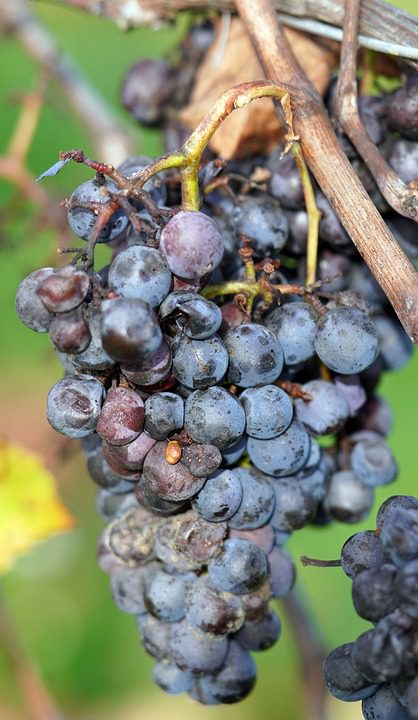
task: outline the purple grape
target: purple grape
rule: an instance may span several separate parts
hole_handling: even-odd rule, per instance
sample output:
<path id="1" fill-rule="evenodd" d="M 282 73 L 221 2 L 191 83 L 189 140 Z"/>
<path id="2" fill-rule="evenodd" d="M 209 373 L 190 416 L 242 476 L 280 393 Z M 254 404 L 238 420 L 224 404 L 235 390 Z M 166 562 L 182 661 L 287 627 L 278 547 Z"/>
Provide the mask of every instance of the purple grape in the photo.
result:
<path id="1" fill-rule="evenodd" d="M 75 310 L 61 314 L 53 318 L 49 328 L 49 336 L 56 349 L 64 353 L 76 354 L 85 351 L 89 345 L 91 340 L 91 335 L 89 327 L 85 319 L 81 307 Z"/>
<path id="2" fill-rule="evenodd" d="M 41 284 L 45 280 L 55 273 L 54 268 L 45 267 L 35 271 L 29 274 L 20 284 L 17 290 L 16 297 L 16 311 L 19 318 L 25 326 L 37 332 L 48 332 L 51 323 L 53 319 L 53 315 L 48 311 L 39 297 L 37 291 Z"/>
<path id="3" fill-rule="evenodd" d="M 72 265 L 67 265 L 44 279 L 39 285 L 36 291 L 47 310 L 51 313 L 66 313 L 79 307 L 86 298 L 90 288 L 90 279 L 86 272 L 77 269 Z"/>
<path id="4" fill-rule="evenodd" d="M 167 442 L 158 442 L 148 453 L 145 459 L 143 467 L 143 479 L 149 489 L 160 497 L 166 500 L 177 502 L 188 499 L 197 494 L 204 484 L 205 479 L 193 476 L 181 462 L 174 464 L 168 463 L 166 459 Z"/>
<path id="5" fill-rule="evenodd" d="M 157 350 L 148 357 L 142 359 L 136 362 L 121 363 L 121 370 L 128 380 L 139 386 L 146 388 L 150 386 L 154 386 L 164 381 L 169 377 L 172 363 L 172 356 L 170 346 L 167 341 L 163 339 Z"/>
<path id="6" fill-rule="evenodd" d="M 213 220 L 199 211 L 180 211 L 171 219 L 163 229 L 160 241 L 160 250 L 166 260 L 171 271 L 179 277 L 192 280 L 200 278 L 214 270 L 221 262 L 224 250 L 224 244 L 221 236 Z"/>
<path id="7" fill-rule="evenodd" d="M 96 425 L 96 431 L 102 439 L 113 445 L 125 445 L 135 440 L 142 431 L 144 423 L 144 404 L 141 398 L 135 391 L 125 387 L 119 386 L 120 387 L 110 388 L 108 392 Z"/>

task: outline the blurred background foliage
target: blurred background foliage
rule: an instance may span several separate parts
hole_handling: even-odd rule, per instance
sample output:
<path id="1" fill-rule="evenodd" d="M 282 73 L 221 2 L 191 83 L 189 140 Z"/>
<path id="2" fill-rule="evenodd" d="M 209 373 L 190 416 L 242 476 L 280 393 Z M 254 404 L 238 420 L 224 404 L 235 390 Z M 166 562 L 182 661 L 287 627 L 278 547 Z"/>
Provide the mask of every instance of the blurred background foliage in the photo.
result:
<path id="1" fill-rule="evenodd" d="M 58 479 L 61 496 L 77 520 L 77 530 L 51 538 L 20 559 L 2 579 L 2 594 L 26 649 L 66 717 L 83 720 L 159 720 L 169 714 L 172 719 L 231 718 L 269 720 L 299 720 L 302 716 L 297 654 L 288 625 L 284 621 L 282 638 L 275 648 L 258 655 L 259 677 L 256 689 L 247 701 L 234 707 L 203 708 L 181 697 L 169 698 L 150 683 L 151 661 L 139 645 L 134 619 L 119 612 L 110 599 L 107 577 L 96 567 L 95 546 L 103 524 L 95 512 L 93 483 L 89 480 L 76 444 L 66 442 L 49 428 L 45 416 L 45 399 L 49 388 L 62 374 L 46 338 L 23 327 L 14 315 L 14 294 L 21 279 L 35 268 L 54 262 L 57 239 L 53 228 L 39 227 L 36 208 L 27 203 L 10 183 L 0 180 L 1 341 L 0 350 L 2 401 L 0 408 L 0 435 L 39 452 Z M 33 7 L 64 50 L 73 56 L 89 79 L 106 98 L 135 137 L 138 152 L 156 156 L 162 149 L 158 131 L 139 129 L 119 106 L 119 88 L 124 71 L 136 60 L 173 51 L 190 21 L 184 13 L 173 26 L 156 31 L 136 30 L 123 34 L 112 23 L 48 3 L 36 2 Z M 312 616 L 328 648 L 355 638 L 367 625 L 352 610 L 349 581 L 340 569 L 303 568 L 298 561 L 298 584 L 311 608 Z M 400 475 L 395 487 L 378 489 L 375 506 L 392 493 L 416 494 L 417 441 L 416 428 L 418 355 L 406 368 L 383 379 L 379 392 L 392 404 L 395 425 L 389 441 L 400 463 Z M 36 176 L 56 161 L 58 151 L 78 147 L 93 153 L 86 130 L 73 114 L 57 83 L 49 82 L 40 120 L 28 157 L 28 167 Z M 19 113 L 19 96 L 37 86 L 40 71 L 10 35 L 0 45 L 0 94 L 2 110 L 0 125 L 0 154 L 5 151 Z M 296 561 L 302 553 L 321 558 L 338 558 L 341 545 L 352 532 L 372 526 L 373 518 L 357 527 L 335 524 L 329 528 L 305 529 L 292 538 L 289 547 Z M 18 685 L 0 645 L 0 719 L 23 720 L 27 715 Z M 45 181 L 59 203 L 75 186 L 92 175 L 86 168 L 69 164 L 58 177 Z M 331 719 L 361 718 L 360 706 L 331 702 Z M 395 4 L 418 15 L 416 0 L 398 0 Z"/>

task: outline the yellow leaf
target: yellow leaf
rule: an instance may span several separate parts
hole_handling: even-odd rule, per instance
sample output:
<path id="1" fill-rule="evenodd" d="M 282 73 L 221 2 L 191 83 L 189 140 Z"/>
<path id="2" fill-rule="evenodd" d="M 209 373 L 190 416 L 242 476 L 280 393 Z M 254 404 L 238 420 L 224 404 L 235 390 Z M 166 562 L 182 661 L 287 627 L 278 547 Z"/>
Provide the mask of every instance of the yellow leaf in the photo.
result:
<path id="1" fill-rule="evenodd" d="M 22 447 L 9 443 L 3 439 L 0 442 L 0 574 L 11 567 L 18 556 L 31 549 L 33 545 L 55 532 L 71 529 L 75 524 L 74 519 L 57 495 L 55 479 L 51 472 L 46 468 L 38 455 Z"/>

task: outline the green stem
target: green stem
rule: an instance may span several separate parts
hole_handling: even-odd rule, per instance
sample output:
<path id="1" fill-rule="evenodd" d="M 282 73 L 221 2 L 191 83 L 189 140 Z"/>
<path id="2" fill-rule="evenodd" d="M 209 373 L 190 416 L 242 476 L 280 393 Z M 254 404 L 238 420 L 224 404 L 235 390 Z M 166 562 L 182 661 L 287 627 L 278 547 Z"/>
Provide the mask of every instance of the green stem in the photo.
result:
<path id="1" fill-rule="evenodd" d="M 295 142 L 292 145 L 291 151 L 295 158 L 296 163 L 302 183 L 306 208 L 308 216 L 307 258 L 306 285 L 310 285 L 315 283 L 318 251 L 318 239 L 319 223 L 321 214 L 317 207 L 314 191 L 307 166 L 304 160 L 300 144 Z"/>

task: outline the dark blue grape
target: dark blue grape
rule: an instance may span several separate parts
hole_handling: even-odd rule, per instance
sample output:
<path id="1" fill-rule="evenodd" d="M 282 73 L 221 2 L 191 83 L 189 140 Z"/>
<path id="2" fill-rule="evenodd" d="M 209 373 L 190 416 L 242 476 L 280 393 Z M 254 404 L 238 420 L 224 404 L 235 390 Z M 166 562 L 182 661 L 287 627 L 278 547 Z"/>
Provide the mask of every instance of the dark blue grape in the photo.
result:
<path id="1" fill-rule="evenodd" d="M 193 506 L 202 517 L 211 522 L 219 522 L 231 518 L 237 511 L 241 503 L 243 495 L 242 485 L 237 471 L 225 469 L 217 471 L 210 476 L 203 487 L 193 500 Z"/>
<path id="2" fill-rule="evenodd" d="M 245 616 L 241 601 L 237 595 L 213 587 L 205 574 L 199 578 L 189 589 L 186 599 L 186 619 L 189 624 L 201 631 L 214 636 L 225 636 L 237 632 L 244 622 Z"/>
<path id="3" fill-rule="evenodd" d="M 222 449 L 226 448 L 239 440 L 245 430 L 245 412 L 238 399 L 224 388 L 218 387 L 211 387 L 206 390 L 193 392 L 187 399 L 185 405 L 185 429 L 196 442 L 212 444 Z"/>
<path id="4" fill-rule="evenodd" d="M 212 559 L 208 567 L 209 576 L 214 585 L 219 589 L 238 594 L 247 593 L 260 587 L 266 578 L 268 570 L 266 556 L 256 545 L 245 540 L 234 539 L 224 541 L 222 553 Z"/>
<path id="5" fill-rule="evenodd" d="M 315 355 L 314 340 L 316 330 L 317 318 L 316 314 L 311 305 L 303 302 L 290 302 L 276 308 L 267 315 L 264 321 L 267 328 L 277 336 L 283 349 L 285 364 L 292 366 L 306 361 Z"/>
<path id="6" fill-rule="evenodd" d="M 103 301 L 101 306 L 102 316 L 102 323 L 101 327 L 103 347 L 110 356 L 119 362 L 126 363 L 133 363 L 152 357 L 158 350 L 162 341 L 162 336 L 156 315 L 147 303 L 139 299 L 131 298 L 117 298 Z"/>
<path id="7" fill-rule="evenodd" d="M 312 398 L 308 401 L 301 398 L 297 398 L 295 402 L 295 409 L 297 418 L 313 433 L 317 435 L 324 435 L 333 434 L 339 431 L 344 425 L 350 413 L 350 409 L 347 401 L 343 393 L 331 382 L 323 380 L 312 380 L 302 386 L 302 390 Z"/>
<path id="8" fill-rule="evenodd" d="M 244 649 L 251 651 L 263 651 L 273 646 L 279 639 L 281 631 L 281 623 L 279 618 L 273 610 L 269 610 L 262 618 L 252 622 L 246 621 L 243 626 L 236 635 L 236 639 Z"/>
<path id="9" fill-rule="evenodd" d="M 84 371 L 97 371 L 110 369 L 116 361 L 105 351 L 102 340 L 102 313 L 97 309 L 92 307 L 85 313 L 91 337 L 90 343 L 85 350 L 77 354 L 72 355 L 71 359 L 74 365 L 79 370 Z"/>
<path id="10" fill-rule="evenodd" d="M 71 195 L 68 205 L 67 217 L 70 227 L 77 236 L 85 240 L 89 239 L 97 220 L 97 216 L 96 212 L 88 207 L 89 203 L 105 205 L 109 200 L 112 194 L 118 192 L 118 186 L 112 181 L 107 179 L 103 181 L 89 180 L 77 187 Z M 128 218 L 122 210 L 116 210 L 115 212 L 102 229 L 97 240 L 100 243 L 105 243 L 114 240 L 122 234 L 127 227 L 129 222 Z"/>
<path id="11" fill-rule="evenodd" d="M 376 684 L 371 684 L 357 671 L 352 662 L 352 653 L 353 643 L 347 643 L 332 650 L 327 656 L 323 664 L 322 670 L 328 689 L 334 697 L 344 701 L 353 702 L 366 699 L 375 693 L 379 686 Z"/>
<path id="12" fill-rule="evenodd" d="M 170 636 L 173 625 L 162 621 L 149 614 L 137 615 L 137 625 L 143 646 L 150 655 L 160 661 L 170 656 L 171 647 L 170 646 Z"/>
<path id="13" fill-rule="evenodd" d="M 384 564 L 384 565 L 366 570 L 357 575 L 353 578 L 352 593 L 353 603 L 358 615 L 374 623 L 378 622 L 383 617 L 393 611 L 396 607 L 396 600 L 394 596 L 394 588 L 397 574 L 397 570 L 392 564 Z"/>
<path id="14" fill-rule="evenodd" d="M 194 340 L 180 332 L 174 339 L 171 347 L 173 355 L 172 371 L 177 380 L 187 387 L 195 390 L 206 388 L 219 383 L 225 375 L 228 365 L 228 353 L 221 339 L 216 335 L 204 340 Z"/>
<path id="15" fill-rule="evenodd" d="M 286 208 L 296 209 L 296 210 L 304 208 L 304 198 L 303 187 L 293 154 L 289 153 L 283 154 L 281 150 L 273 152 L 270 156 L 268 162 L 268 166 L 271 172 L 270 189 L 273 196 L 277 197 Z"/>
<path id="16" fill-rule="evenodd" d="M 326 366 L 340 374 L 351 374 L 359 372 L 371 365 L 378 355 L 379 346 L 376 328 L 366 314 L 355 308 L 340 306 L 324 313 L 318 322 L 315 338 L 315 349 L 319 357 Z"/>
<path id="17" fill-rule="evenodd" d="M 332 475 L 325 502 L 325 506 L 328 512 L 337 520 L 351 523 L 358 522 L 364 519 L 369 513 L 373 504 L 374 496 L 373 489 L 364 485 L 354 474 L 352 471 L 347 470 L 338 472 Z"/>
<path id="18" fill-rule="evenodd" d="M 408 509 L 418 509 L 418 498 L 411 496 L 394 495 L 390 497 L 381 504 L 376 517 L 376 525 L 378 529 L 381 529 L 384 524 L 389 521 L 392 514 L 403 508 Z"/>
<path id="19" fill-rule="evenodd" d="M 384 316 L 376 316 L 374 320 L 379 338 L 380 344 L 380 353 L 384 363 L 385 369 L 392 371 L 402 368 L 410 359 L 413 349 L 413 344 L 399 323 L 394 319 Z"/>
<path id="20" fill-rule="evenodd" d="M 344 544 L 341 551 L 341 565 L 345 573 L 352 579 L 366 570 L 378 567 L 389 560 L 388 556 L 378 534 L 374 531 L 368 530 L 358 532 L 349 538 Z"/>
<path id="21" fill-rule="evenodd" d="M 418 508 L 410 508 L 400 507 L 389 514 L 385 519 L 381 528 L 381 540 L 393 563 L 399 567 L 402 567 L 418 557 Z"/>
<path id="22" fill-rule="evenodd" d="M 178 431 L 183 427 L 184 415 L 184 402 L 177 394 L 167 392 L 152 394 L 145 402 L 145 430 L 153 439 L 160 440 L 166 439 L 171 433 Z"/>
<path id="23" fill-rule="evenodd" d="M 403 138 L 399 138 L 394 140 L 387 156 L 388 163 L 399 176 L 404 183 L 409 183 L 418 179 L 418 143 Z"/>
<path id="24" fill-rule="evenodd" d="M 198 680 L 199 687 L 193 697 L 199 701 L 205 703 L 205 699 L 210 701 L 206 704 L 230 704 L 238 702 L 245 698 L 251 691 L 254 686 L 256 678 L 256 668 L 255 663 L 250 654 L 243 649 L 237 642 L 231 641 L 229 645 L 228 653 L 221 669 L 214 676 L 204 676 Z"/>
<path id="25" fill-rule="evenodd" d="M 240 394 L 239 399 L 243 406 L 246 414 L 246 431 L 249 436 L 261 439 L 270 439 L 284 432 L 290 425 L 293 415 L 293 405 L 288 395 L 280 388 L 274 385 L 266 385 L 258 388 L 249 388 Z"/>
<path id="26" fill-rule="evenodd" d="M 69 437 L 80 438 L 90 434 L 94 431 L 99 417 L 104 396 L 104 389 L 102 383 L 89 375 L 81 374 L 79 375 L 71 375 L 57 382 L 48 393 L 47 408 L 47 418 L 52 427 L 57 431 Z"/>
<path id="27" fill-rule="evenodd" d="M 132 246 L 117 254 L 109 269 L 109 287 L 123 297 L 135 298 L 147 303 L 154 308 L 160 305 L 169 292 L 172 281 L 172 276 L 167 264 L 159 251 L 153 248 L 140 246 Z"/>
<path id="28" fill-rule="evenodd" d="M 146 612 L 144 600 L 144 582 L 149 571 L 147 566 L 138 568 L 121 568 L 112 573 L 111 580 L 111 591 L 114 602 L 124 612 L 138 615 Z"/>
<path id="29" fill-rule="evenodd" d="M 308 459 L 310 450 L 310 437 L 300 422 L 294 420 L 285 432 L 275 438 L 268 440 L 262 440 L 249 437 L 247 445 L 248 451 L 250 458 L 256 467 L 266 474 L 279 477 L 293 474 L 302 468 Z"/>
<path id="30" fill-rule="evenodd" d="M 288 223 L 286 215 L 282 210 L 279 202 L 271 196 L 265 195 L 259 197 L 251 196 L 243 196 L 235 207 L 234 222 L 237 235 L 242 234 L 250 239 L 255 258 L 263 259 L 269 257 L 277 258 L 284 246 L 288 236 Z"/>
<path id="31" fill-rule="evenodd" d="M 315 516 L 317 508 L 317 502 L 311 497 L 303 493 L 299 485 L 292 476 L 288 478 L 281 478 L 272 482 L 275 493 L 276 500 L 275 509 L 270 521 L 271 525 L 276 529 L 288 533 L 303 527 L 313 520 Z"/>
<path id="32" fill-rule="evenodd" d="M 294 565 L 290 555 L 280 547 L 276 546 L 268 553 L 269 576 L 271 585 L 272 597 L 284 597 L 289 594 L 293 587 L 295 580 L 296 573 Z"/>
<path id="33" fill-rule="evenodd" d="M 362 711 L 365 720 L 411 720 L 410 716 L 406 710 L 400 705 L 393 694 L 389 685 L 384 684 L 377 690 L 375 694 L 362 702 Z"/>
<path id="34" fill-rule="evenodd" d="M 163 320 L 172 318 L 185 335 L 196 340 L 202 340 L 208 338 L 218 331 L 221 325 L 222 319 L 222 313 L 220 308 L 214 303 L 190 291 L 184 291 L 178 290 L 169 294 L 162 303 L 159 312 L 160 316 Z"/>
<path id="35" fill-rule="evenodd" d="M 175 695 L 187 692 L 191 689 L 195 681 L 195 677 L 191 672 L 182 670 L 174 663 L 167 659 L 159 661 L 155 664 L 152 673 L 152 679 L 158 686 L 168 694 Z"/>
<path id="36" fill-rule="evenodd" d="M 176 664 L 183 670 L 190 671 L 194 673 L 212 673 L 219 669 L 224 662 L 228 649 L 228 640 L 223 637 L 216 637 L 207 633 L 202 632 L 192 627 L 185 620 L 178 623 L 172 623 L 170 637 L 170 652 Z"/>
<path id="37" fill-rule="evenodd" d="M 230 519 L 228 523 L 229 527 L 241 530 L 250 530 L 258 528 L 267 523 L 273 512 L 275 503 L 275 498 L 273 489 L 267 477 L 253 469 L 238 467 L 231 472 L 239 479 L 242 489 L 242 500 L 237 511 Z"/>
<path id="38" fill-rule="evenodd" d="M 388 484 L 396 479 L 398 468 L 390 448 L 382 437 L 377 436 L 361 440 L 355 444 L 351 452 L 350 457 L 351 467 L 357 478 L 370 487 L 374 487 Z"/>
<path id="39" fill-rule="evenodd" d="M 229 381 L 242 387 L 250 387 L 272 383 L 278 378 L 283 368 L 284 361 L 282 348 L 276 337 L 269 330 L 258 324 L 245 323 L 237 327 L 231 329 L 224 335 L 224 340 L 230 359 L 228 374 Z"/>
<path id="40" fill-rule="evenodd" d="M 157 570 L 145 580 L 144 599 L 146 609 L 154 616 L 161 620 L 172 623 L 181 620 L 185 614 L 185 600 L 188 584 L 186 579 L 181 575 L 175 575 L 169 574 L 161 570 Z"/>
<path id="41" fill-rule="evenodd" d="M 246 434 L 243 434 L 240 439 L 231 445 L 226 448 L 222 448 L 222 454 L 223 460 L 226 465 L 231 466 L 235 464 L 244 454 L 246 450 L 247 442 L 247 438 Z"/>

